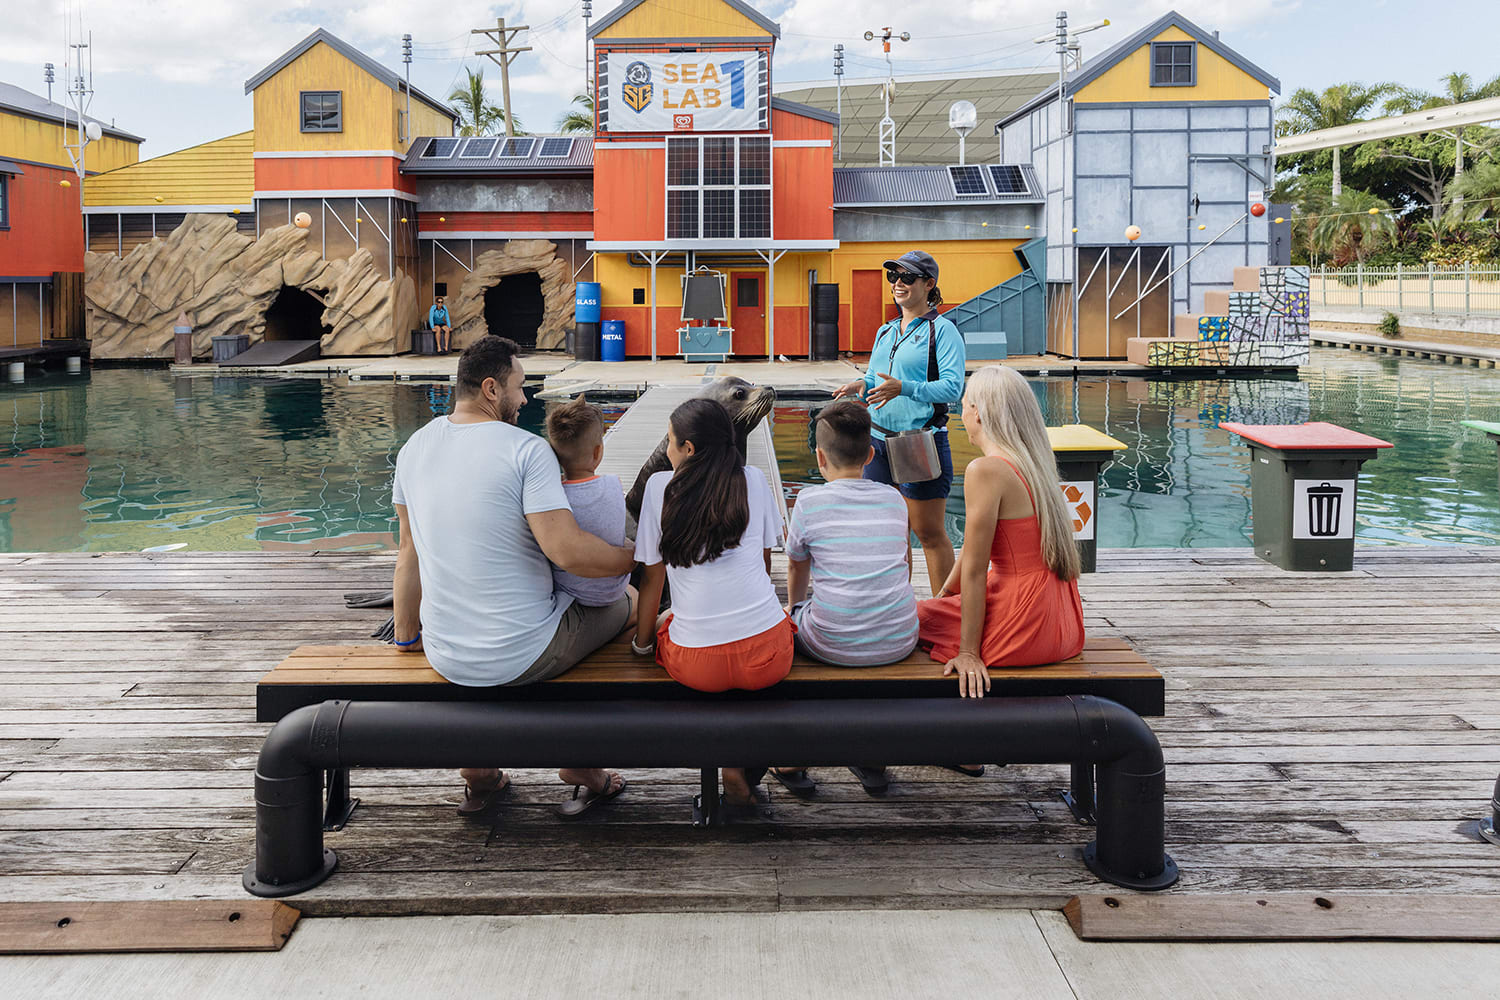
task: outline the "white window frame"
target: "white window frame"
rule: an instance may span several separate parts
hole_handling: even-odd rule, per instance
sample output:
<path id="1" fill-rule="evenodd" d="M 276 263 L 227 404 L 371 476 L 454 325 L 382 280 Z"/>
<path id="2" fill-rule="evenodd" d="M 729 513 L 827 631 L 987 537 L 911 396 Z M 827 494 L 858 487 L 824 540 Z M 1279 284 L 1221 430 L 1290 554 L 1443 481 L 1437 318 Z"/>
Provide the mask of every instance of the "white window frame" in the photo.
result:
<path id="1" fill-rule="evenodd" d="M 668 195 L 664 199 L 664 232 L 667 240 L 749 239 L 769 241 L 774 238 L 774 147 L 770 135 L 763 133 L 673 135 L 666 137 L 667 154 L 664 158 L 664 188 Z M 734 152 L 733 184 L 704 185 L 704 139 L 732 139 Z M 734 196 L 734 235 L 729 237 L 711 237 L 704 235 L 706 191 L 732 191 Z M 748 237 L 741 234 L 740 191 L 767 191 L 768 231 L 765 237 Z M 671 235 L 671 202 L 670 195 L 672 191 L 697 191 L 697 235 L 689 237 Z M 741 184 L 741 142 L 745 139 L 762 139 L 767 144 L 767 184 Z M 671 146 L 672 142 L 695 142 L 697 146 L 697 182 L 693 184 L 670 184 Z"/>

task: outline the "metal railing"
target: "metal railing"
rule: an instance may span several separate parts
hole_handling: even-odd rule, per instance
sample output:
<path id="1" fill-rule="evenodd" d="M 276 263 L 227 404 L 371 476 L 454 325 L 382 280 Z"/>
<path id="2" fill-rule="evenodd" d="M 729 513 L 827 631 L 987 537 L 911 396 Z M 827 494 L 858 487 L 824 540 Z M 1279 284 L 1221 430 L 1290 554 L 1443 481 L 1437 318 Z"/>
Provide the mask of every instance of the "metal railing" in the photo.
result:
<path id="1" fill-rule="evenodd" d="M 1361 266 L 1337 269 L 1317 268 L 1310 273 L 1310 304 L 1315 308 L 1380 309 L 1398 312 L 1450 313 L 1500 315 L 1500 266 L 1404 266 L 1399 264 L 1391 268 L 1369 268 Z"/>

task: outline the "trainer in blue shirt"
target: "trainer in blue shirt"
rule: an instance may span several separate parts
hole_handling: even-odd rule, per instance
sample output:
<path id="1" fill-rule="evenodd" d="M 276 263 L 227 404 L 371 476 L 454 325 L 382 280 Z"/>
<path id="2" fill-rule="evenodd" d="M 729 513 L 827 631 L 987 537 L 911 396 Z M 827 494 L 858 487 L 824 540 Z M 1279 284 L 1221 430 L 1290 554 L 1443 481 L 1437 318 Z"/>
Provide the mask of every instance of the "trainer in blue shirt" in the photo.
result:
<path id="1" fill-rule="evenodd" d="M 951 571 L 956 557 L 945 527 L 945 511 L 953 480 L 952 458 L 946 430 L 947 407 L 962 399 L 966 358 L 964 340 L 954 324 L 937 313 L 942 300 L 937 281 L 940 268 L 932 256 L 918 249 L 884 262 L 893 300 L 902 313 L 879 329 L 864 377 L 841 387 L 833 394 L 861 396 L 871 405 L 873 458 L 864 471 L 865 478 L 897 486 L 905 498 L 911 527 L 923 547 L 933 594 L 938 592 Z M 933 480 L 915 483 L 893 483 L 885 445 L 885 435 L 932 426 L 942 474 Z M 936 379 L 930 379 L 929 361 L 935 356 Z"/>
<path id="2" fill-rule="evenodd" d="M 448 353 L 450 349 L 451 327 L 451 321 L 443 296 L 436 296 L 434 305 L 430 308 L 428 316 L 428 325 L 435 335 L 437 352 L 441 354 Z"/>

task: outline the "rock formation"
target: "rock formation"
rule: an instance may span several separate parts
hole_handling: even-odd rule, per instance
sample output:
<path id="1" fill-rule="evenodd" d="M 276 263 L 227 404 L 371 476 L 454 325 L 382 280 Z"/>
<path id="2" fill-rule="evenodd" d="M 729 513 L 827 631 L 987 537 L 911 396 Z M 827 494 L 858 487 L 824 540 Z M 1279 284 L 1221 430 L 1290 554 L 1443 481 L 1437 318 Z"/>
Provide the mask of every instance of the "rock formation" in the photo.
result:
<path id="1" fill-rule="evenodd" d="M 485 251 L 478 256 L 457 294 L 450 298 L 449 306 L 453 324 L 452 347 L 462 349 L 488 333 L 484 312 L 484 293 L 506 276 L 534 271 L 540 274 L 545 315 L 537 332 L 537 349 L 561 349 L 564 345 L 565 333 L 573 327 L 575 286 L 568 263 L 557 255 L 557 246 L 553 242 L 539 239 L 510 240 L 502 249 Z"/>
<path id="2" fill-rule="evenodd" d="M 414 279 L 399 270 L 393 279 L 382 278 L 369 251 L 362 248 L 346 259 L 327 261 L 305 245 L 309 232 L 289 225 L 268 230 L 257 239 L 237 232 L 234 218 L 226 215 L 190 215 L 171 235 L 142 244 L 123 257 L 89 252 L 85 258 L 85 297 L 92 357 L 101 358 L 171 358 L 175 317 L 185 311 L 194 328 L 193 355 L 209 356 L 213 335 L 248 334 L 253 345 L 263 339 L 266 313 L 284 285 L 306 290 L 323 303 L 321 352 L 333 356 L 397 354 L 409 350 L 409 333 L 418 323 Z"/>

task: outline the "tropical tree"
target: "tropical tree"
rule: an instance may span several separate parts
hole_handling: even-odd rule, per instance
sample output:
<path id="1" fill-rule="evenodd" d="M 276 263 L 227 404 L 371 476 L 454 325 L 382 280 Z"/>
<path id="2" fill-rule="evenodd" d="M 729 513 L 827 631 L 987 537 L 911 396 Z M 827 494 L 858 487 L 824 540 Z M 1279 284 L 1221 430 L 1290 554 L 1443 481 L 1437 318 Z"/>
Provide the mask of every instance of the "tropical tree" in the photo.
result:
<path id="1" fill-rule="evenodd" d="M 1399 90 L 1394 83 L 1376 83 L 1369 86 L 1358 82 L 1330 86 L 1320 93 L 1301 87 L 1290 96 L 1278 110 L 1277 133 L 1283 136 L 1349 125 L 1362 120 L 1380 99 Z M 1337 199 L 1342 193 L 1342 168 L 1339 148 L 1332 148 L 1332 198 Z"/>
<path id="2" fill-rule="evenodd" d="M 557 126 L 558 131 L 564 134 L 591 133 L 594 128 L 594 99 L 589 93 L 579 93 L 574 96 L 571 102 L 577 109 L 569 111 L 559 119 Z"/>
<path id="3" fill-rule="evenodd" d="M 1462 72 L 1452 72 L 1441 78 L 1442 90 L 1436 94 L 1412 89 L 1403 89 L 1385 103 L 1387 114 L 1405 114 L 1417 111 L 1500 96 L 1500 75 L 1476 87 L 1471 76 Z M 1449 130 L 1440 130 L 1434 133 L 1452 141 L 1454 145 L 1453 165 L 1455 178 L 1463 176 L 1465 169 L 1465 127 L 1459 127 Z M 1489 141 L 1481 143 L 1487 146 L 1494 142 L 1492 130 L 1483 130 L 1490 134 Z"/>
<path id="4" fill-rule="evenodd" d="M 1368 255 L 1382 244 L 1394 238 L 1397 228 L 1390 204 L 1370 193 L 1351 188 L 1334 198 L 1328 212 L 1320 217 L 1311 234 L 1312 246 L 1325 256 L 1346 258 L 1350 251 L 1362 265 Z"/>
<path id="5" fill-rule="evenodd" d="M 462 136 L 486 136 L 499 134 L 505 130 L 505 124 L 508 118 L 515 134 L 525 134 L 518 118 L 509 115 L 506 109 L 490 101 L 485 90 L 483 68 L 478 70 L 466 69 L 467 80 L 464 85 L 454 87 L 448 98 L 449 104 L 460 116 L 460 126 L 458 134 Z"/>
<path id="6" fill-rule="evenodd" d="M 1500 163 L 1489 160 L 1477 163 L 1452 185 L 1454 199 L 1450 215 L 1454 222 L 1476 222 L 1485 219 L 1500 220 Z"/>

